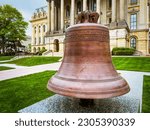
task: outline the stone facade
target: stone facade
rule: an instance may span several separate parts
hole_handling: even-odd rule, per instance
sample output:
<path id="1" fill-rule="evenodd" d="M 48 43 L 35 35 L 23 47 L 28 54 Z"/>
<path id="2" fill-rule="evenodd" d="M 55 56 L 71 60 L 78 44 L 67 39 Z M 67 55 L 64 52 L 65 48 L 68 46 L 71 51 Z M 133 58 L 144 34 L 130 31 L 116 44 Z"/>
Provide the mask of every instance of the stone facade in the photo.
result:
<path id="1" fill-rule="evenodd" d="M 110 43 L 111 49 L 114 47 L 133 47 L 141 54 L 145 55 L 150 53 L 150 25 L 150 0 L 47 0 L 47 13 L 45 12 L 39 11 L 34 14 L 31 21 L 33 30 L 32 31 L 32 52 L 36 52 L 44 47 L 47 51 L 42 55 L 63 55 L 64 47 L 65 30 L 70 26 L 76 23 L 76 17 L 81 11 L 90 10 L 98 12 L 100 15 L 98 22 L 98 24 L 102 24 L 108 26 L 110 31 Z M 34 30 L 44 25 L 46 26 L 45 32 L 39 31 Z M 40 38 L 38 38 L 41 37 L 41 41 Z"/>

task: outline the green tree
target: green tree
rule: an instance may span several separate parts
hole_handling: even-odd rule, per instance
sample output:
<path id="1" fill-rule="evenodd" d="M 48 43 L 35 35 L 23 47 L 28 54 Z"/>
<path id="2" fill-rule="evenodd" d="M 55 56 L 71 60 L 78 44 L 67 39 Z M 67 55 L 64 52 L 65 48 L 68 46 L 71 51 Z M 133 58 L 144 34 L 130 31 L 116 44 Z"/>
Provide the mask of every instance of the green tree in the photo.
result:
<path id="1" fill-rule="evenodd" d="M 16 43 L 17 41 L 17 43 L 21 41 L 21 40 L 25 40 L 26 38 L 26 32 L 25 32 L 27 28 L 28 24 L 29 23 L 25 22 L 23 17 L 21 13 L 15 8 L 10 5 L 6 5 L 8 4 L 0 6 L 0 45 L 2 49 L 2 53 L 4 54 L 5 52 L 6 46 L 9 46 L 5 44 L 14 44 L 13 46 L 17 47 L 16 46 L 15 42 Z"/>

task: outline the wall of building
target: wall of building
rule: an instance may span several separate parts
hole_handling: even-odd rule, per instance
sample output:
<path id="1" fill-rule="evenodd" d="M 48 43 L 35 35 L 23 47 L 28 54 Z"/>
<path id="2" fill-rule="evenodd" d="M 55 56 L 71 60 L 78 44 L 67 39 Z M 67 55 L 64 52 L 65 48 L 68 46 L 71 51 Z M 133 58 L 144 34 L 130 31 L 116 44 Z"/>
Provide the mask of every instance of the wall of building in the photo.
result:
<path id="1" fill-rule="evenodd" d="M 150 19 L 148 1 L 149 0 L 137 0 L 137 3 L 131 3 L 131 0 L 100 0 L 100 7 L 95 10 L 99 11 L 100 17 L 99 23 L 106 25 L 111 28 L 110 29 L 110 45 L 111 49 L 114 47 L 131 47 L 130 42 L 131 37 L 136 37 L 136 49 L 143 54 L 149 54 L 149 33 L 150 23 L 149 25 Z M 55 41 L 58 40 L 59 42 L 59 53 L 63 54 L 64 49 L 64 44 L 65 32 L 64 32 L 69 25 L 70 27 L 72 16 L 72 12 L 71 14 L 72 8 L 72 4 L 71 0 L 64 0 L 63 13 L 61 11 L 62 7 L 61 4 L 62 0 L 57 1 L 51 0 L 49 0 L 48 5 L 48 11 L 47 16 L 48 17 L 35 20 L 31 20 L 32 26 L 33 28 L 40 25 L 45 24 L 47 25 L 47 33 L 42 33 L 41 37 L 45 36 L 45 44 L 42 43 L 37 45 L 34 44 L 34 37 L 38 37 L 40 35 L 34 33 L 34 29 L 31 31 L 33 32 L 32 39 L 32 44 L 33 42 L 32 48 L 35 47 L 45 47 L 47 50 L 47 55 L 49 51 L 50 52 L 55 52 Z M 74 11 L 74 22 L 76 21 L 76 17 L 79 12 L 77 10 L 77 3 L 81 1 L 81 11 L 85 8 L 83 0 L 73 0 L 75 1 L 74 6 L 75 10 Z M 137 25 L 136 29 L 130 29 L 131 17 L 132 14 L 137 14 Z M 66 17 L 66 7 L 69 6 L 70 8 L 70 17 Z M 88 5 L 87 6 L 87 10 L 89 6 L 92 10 L 91 6 L 93 2 L 91 1 L 93 0 L 87 0 Z M 62 29 L 61 25 L 64 25 L 63 30 Z M 115 16 L 117 20 L 115 20 L 113 16 Z M 63 18 L 64 22 L 61 22 Z"/>

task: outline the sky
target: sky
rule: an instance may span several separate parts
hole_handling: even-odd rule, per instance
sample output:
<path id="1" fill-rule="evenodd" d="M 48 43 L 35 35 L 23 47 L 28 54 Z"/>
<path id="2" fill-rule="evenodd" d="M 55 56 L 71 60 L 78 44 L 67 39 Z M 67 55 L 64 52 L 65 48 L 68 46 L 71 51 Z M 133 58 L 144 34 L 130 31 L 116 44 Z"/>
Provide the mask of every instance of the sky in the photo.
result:
<path id="1" fill-rule="evenodd" d="M 31 25 L 29 22 L 29 19 L 30 21 L 33 14 L 35 12 L 35 8 L 36 9 L 40 7 L 48 5 L 47 4 L 46 0 L 0 0 L 0 5 L 7 4 L 8 4 L 16 8 L 17 8 L 18 11 L 22 13 L 23 16 L 25 21 L 29 23 L 28 28 L 26 31 L 26 34 L 30 36 L 31 36 L 32 32 Z"/>

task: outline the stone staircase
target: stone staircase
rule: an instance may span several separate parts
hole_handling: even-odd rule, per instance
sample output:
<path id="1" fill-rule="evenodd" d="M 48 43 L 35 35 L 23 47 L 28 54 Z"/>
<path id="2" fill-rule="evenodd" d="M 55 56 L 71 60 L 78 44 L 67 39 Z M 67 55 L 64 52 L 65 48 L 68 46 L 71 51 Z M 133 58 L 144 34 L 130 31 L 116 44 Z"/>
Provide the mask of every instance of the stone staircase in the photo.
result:
<path id="1" fill-rule="evenodd" d="M 44 56 L 59 56 L 61 57 L 65 54 L 62 52 L 53 52 L 50 50 L 45 52 L 41 55 Z"/>
<path id="2" fill-rule="evenodd" d="M 143 55 L 142 52 L 136 50 L 134 54 L 132 55 L 137 56 L 142 56 Z"/>

